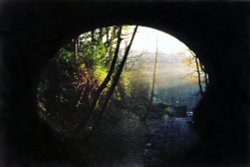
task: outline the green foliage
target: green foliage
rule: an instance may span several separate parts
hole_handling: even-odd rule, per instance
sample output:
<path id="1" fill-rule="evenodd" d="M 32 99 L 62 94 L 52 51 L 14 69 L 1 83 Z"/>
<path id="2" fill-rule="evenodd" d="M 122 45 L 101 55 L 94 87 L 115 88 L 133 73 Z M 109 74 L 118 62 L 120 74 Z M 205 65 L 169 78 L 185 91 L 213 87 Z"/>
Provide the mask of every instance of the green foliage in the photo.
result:
<path id="1" fill-rule="evenodd" d="M 55 130 L 66 135 L 72 135 L 77 126 L 82 122 L 87 121 L 90 115 L 90 107 L 98 88 L 104 80 L 108 73 L 110 67 L 110 63 L 113 58 L 117 40 L 117 26 L 105 28 L 100 28 L 93 31 L 82 34 L 78 37 L 78 41 L 72 39 L 69 43 L 63 46 L 57 53 L 55 57 L 51 59 L 47 67 L 44 71 L 41 77 L 41 81 L 38 86 L 38 108 L 40 117 L 49 122 Z M 108 108 L 113 115 L 109 113 L 103 118 L 110 119 L 119 119 L 128 113 L 132 113 L 135 119 L 142 116 L 146 110 L 147 102 L 145 99 L 147 99 L 149 86 L 136 78 L 136 75 L 140 76 L 140 73 L 135 74 L 128 71 L 124 70 L 120 78 L 119 82 L 111 99 Z M 110 82 L 100 96 L 97 107 L 101 105 L 110 86 Z M 129 38 L 129 25 L 122 28 L 124 32 L 123 37 L 125 38 Z M 119 55 L 122 55 L 123 49 L 122 47 L 119 51 Z M 78 46 L 77 51 L 77 56 L 75 47 Z M 75 45 L 77 41 L 79 45 Z M 116 64 L 120 64 L 119 60 Z"/>
<path id="2" fill-rule="evenodd" d="M 58 58 L 55 58 L 51 61 L 54 61 L 58 63 L 58 64 L 62 63 L 73 64 L 74 59 L 75 55 L 74 57 L 74 52 L 71 52 L 73 51 L 67 49 L 67 47 L 62 47 L 58 52 Z"/>
<path id="3" fill-rule="evenodd" d="M 94 75 L 96 79 L 100 82 L 102 82 L 105 78 L 107 74 L 107 69 L 104 68 L 103 65 L 99 64 L 100 65 L 96 65 L 95 68 Z"/>
<path id="4" fill-rule="evenodd" d="M 168 115 L 168 116 L 172 114 L 174 111 L 175 110 L 171 107 L 168 107 L 164 109 L 164 115 Z"/>

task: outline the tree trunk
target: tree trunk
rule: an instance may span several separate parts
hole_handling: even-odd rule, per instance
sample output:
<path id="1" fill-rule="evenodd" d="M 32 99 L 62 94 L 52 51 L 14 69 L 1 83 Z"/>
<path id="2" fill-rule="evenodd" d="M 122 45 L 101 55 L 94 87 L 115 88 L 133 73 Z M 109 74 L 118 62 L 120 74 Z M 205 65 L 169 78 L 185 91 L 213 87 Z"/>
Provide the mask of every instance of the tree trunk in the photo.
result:
<path id="1" fill-rule="evenodd" d="M 95 42 L 95 35 L 94 37 L 95 30 L 91 31 L 91 41 L 94 42 Z"/>
<path id="2" fill-rule="evenodd" d="M 208 79 L 208 75 L 205 71 L 204 73 L 205 77 L 206 88 L 207 87 L 209 82 Z"/>
<path id="3" fill-rule="evenodd" d="M 106 43 L 108 43 L 109 39 L 109 28 L 108 27 L 104 28 L 106 29 Z"/>
<path id="4" fill-rule="evenodd" d="M 121 26 L 119 29 L 118 35 L 118 39 L 116 48 L 113 60 L 112 61 L 109 71 L 107 75 L 102 83 L 98 89 L 96 93 L 90 108 L 91 113 L 93 111 L 94 111 L 95 108 L 98 100 L 101 94 L 106 87 L 111 78 L 112 73 L 113 74 L 118 57 L 120 48 L 120 44 L 122 40 L 121 38 L 122 28 Z"/>
<path id="5" fill-rule="evenodd" d="M 195 61 L 197 70 L 198 78 L 198 83 L 201 95 L 205 94 L 204 93 L 203 88 L 201 82 L 201 77 L 200 66 L 199 68 L 200 65 L 198 61 L 198 59 L 195 55 Z"/>
<path id="6" fill-rule="evenodd" d="M 154 95 L 155 87 L 156 75 L 156 71 L 158 60 L 158 38 L 156 41 L 156 49 L 155 60 L 154 64 L 153 79 L 152 84 L 151 95 L 149 103 L 149 105 L 145 114 L 143 118 L 142 117 L 142 121 L 146 121 L 147 117 L 148 117 L 148 115 L 150 112 L 152 108 L 152 104 Z"/>
<path id="7" fill-rule="evenodd" d="M 99 36 L 102 40 L 103 34 L 103 28 L 99 28 Z"/>
<path id="8" fill-rule="evenodd" d="M 101 94 L 105 88 L 106 88 L 108 83 L 110 82 L 112 74 L 113 74 L 118 57 L 119 56 L 120 44 L 122 40 L 121 36 L 122 32 L 122 26 L 120 26 L 118 32 L 118 38 L 116 47 L 114 56 L 108 73 L 104 80 L 101 84 L 97 90 L 96 94 L 94 96 L 93 101 L 90 106 L 89 110 L 91 114 L 88 119 L 89 121 L 87 123 L 85 122 L 80 123 L 80 124 L 76 130 L 77 131 L 82 129 L 85 125 L 85 124 L 89 124 L 90 120 L 93 120 L 95 115 L 96 115 L 96 111 L 95 109 L 98 101 L 101 95 Z"/>
<path id="9" fill-rule="evenodd" d="M 203 70 L 205 82 L 207 88 L 209 82 L 208 77 L 208 75 L 203 64 L 199 63 L 202 65 L 200 65 L 202 72 Z"/>
<path id="10" fill-rule="evenodd" d="M 74 44 L 75 58 L 75 64 L 77 65 L 78 64 L 79 56 L 79 37 L 78 35 L 75 39 L 74 37 Z"/>
<path id="11" fill-rule="evenodd" d="M 136 26 L 132 35 L 132 37 L 129 44 L 126 49 L 122 60 L 117 71 L 117 72 L 113 78 L 112 84 L 108 92 L 107 97 L 101 109 L 96 112 L 95 116 L 92 117 L 92 119 L 90 119 L 86 125 L 86 128 L 82 130 L 84 130 L 91 128 L 88 130 L 92 130 L 93 133 L 94 131 L 97 127 L 106 108 L 109 101 L 112 96 L 113 93 L 118 83 L 122 72 L 126 61 L 129 54 L 130 49 L 134 39 L 136 33 L 138 28 L 138 26 Z"/>

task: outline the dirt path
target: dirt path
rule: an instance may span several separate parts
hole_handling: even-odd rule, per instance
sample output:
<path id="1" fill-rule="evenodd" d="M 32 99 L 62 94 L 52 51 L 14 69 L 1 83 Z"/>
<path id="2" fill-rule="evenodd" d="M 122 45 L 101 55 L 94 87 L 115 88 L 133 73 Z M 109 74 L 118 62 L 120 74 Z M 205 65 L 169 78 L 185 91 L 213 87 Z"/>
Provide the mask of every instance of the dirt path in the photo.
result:
<path id="1" fill-rule="evenodd" d="M 161 167 L 162 163 L 166 164 L 170 162 L 176 161 L 181 162 L 183 157 L 185 156 L 186 151 L 199 141 L 198 134 L 196 134 L 190 126 L 189 120 L 186 118 L 171 118 L 169 119 L 154 120 L 149 121 L 145 127 L 148 132 L 145 136 L 134 134 L 130 136 L 126 136 L 128 143 L 127 147 L 130 148 L 125 157 L 120 161 L 116 163 L 115 167 Z"/>
<path id="2" fill-rule="evenodd" d="M 108 135 L 105 133 L 101 135 L 99 134 L 96 139 L 91 139 L 91 143 L 87 145 L 85 141 L 83 141 L 85 145 L 79 144 L 76 146 L 87 150 L 81 154 L 86 157 L 84 158 L 75 160 L 73 164 L 67 165 L 54 163 L 47 165 L 32 165 L 36 167 L 48 166 L 53 167 L 79 167 L 83 166 L 90 167 L 158 167 L 173 166 L 170 162 L 174 161 L 181 162 L 187 150 L 193 146 L 199 139 L 195 132 L 193 131 L 188 122 L 188 118 L 171 118 L 169 119 L 152 120 L 147 122 L 147 124 L 138 123 L 137 127 L 133 129 L 131 128 L 136 126 L 131 124 L 126 124 L 125 130 L 117 126 L 117 132 Z"/>
<path id="3" fill-rule="evenodd" d="M 144 152 L 144 158 L 147 165 L 148 166 L 158 166 L 162 163 L 166 164 L 169 161 L 173 162 L 174 161 L 182 162 L 182 158 L 191 147 L 198 142 L 199 139 L 198 136 L 190 126 L 190 125 L 187 118 L 170 118 L 162 122 L 162 124 L 156 128 L 153 126 L 151 127 L 152 131 L 147 137 Z"/>

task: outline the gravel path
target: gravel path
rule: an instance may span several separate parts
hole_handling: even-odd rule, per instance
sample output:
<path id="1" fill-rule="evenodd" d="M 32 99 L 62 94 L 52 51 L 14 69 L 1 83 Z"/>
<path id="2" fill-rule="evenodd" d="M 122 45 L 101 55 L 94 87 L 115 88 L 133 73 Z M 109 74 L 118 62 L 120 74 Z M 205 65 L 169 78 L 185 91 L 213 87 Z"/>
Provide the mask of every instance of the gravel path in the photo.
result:
<path id="1" fill-rule="evenodd" d="M 188 118 L 171 118 L 167 119 L 151 120 L 143 127 L 147 129 L 148 133 L 143 136 L 138 134 L 134 134 L 125 137 L 128 141 L 127 148 L 130 148 L 125 157 L 114 165 L 114 167 L 157 167 L 164 166 L 170 162 L 181 162 L 183 157 L 184 157 L 189 148 L 190 148 L 199 141 L 198 135 L 194 131 L 191 127 Z"/>
<path id="2" fill-rule="evenodd" d="M 198 142 L 199 138 L 198 136 L 190 126 L 190 124 L 187 118 L 171 118 L 164 121 L 160 121 L 161 125 L 156 128 L 152 127 L 151 126 L 152 132 L 147 136 L 144 151 L 144 158 L 146 166 L 160 166 L 160 164 L 164 162 L 165 165 L 168 161 L 174 162 L 172 161 L 176 161 L 181 162 L 182 158 L 191 147 Z"/>
<path id="3" fill-rule="evenodd" d="M 121 134 L 120 132 L 125 132 L 118 128 L 118 133 L 112 137 L 112 140 L 109 139 L 105 136 L 99 139 L 104 143 L 99 144 L 99 147 L 94 146 L 88 149 L 96 152 L 86 151 L 90 155 L 94 157 L 86 161 L 88 165 L 84 165 L 79 161 L 83 160 L 77 160 L 76 164 L 68 165 L 58 163 L 46 164 L 42 164 L 30 165 L 33 167 L 79 167 L 83 166 L 98 167 L 162 167 L 169 166 L 173 167 L 174 165 L 169 162 L 177 161 L 181 162 L 183 157 L 185 156 L 186 151 L 199 141 L 199 139 L 197 135 L 192 129 L 187 118 L 171 118 L 167 119 L 150 120 L 145 124 L 140 123 L 137 129 Z M 130 130 L 130 127 L 126 127 L 126 129 Z M 176 165 L 177 167 L 182 166 L 180 165 Z M 106 140 L 103 139 L 107 138 Z M 96 153 L 101 152 L 98 154 Z"/>

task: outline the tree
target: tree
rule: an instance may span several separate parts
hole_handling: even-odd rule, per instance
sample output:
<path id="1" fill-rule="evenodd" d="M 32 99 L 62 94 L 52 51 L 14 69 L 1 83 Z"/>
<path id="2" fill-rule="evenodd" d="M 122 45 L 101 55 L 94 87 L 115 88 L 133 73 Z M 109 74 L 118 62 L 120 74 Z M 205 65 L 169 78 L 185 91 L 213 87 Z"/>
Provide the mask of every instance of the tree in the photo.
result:
<path id="1" fill-rule="evenodd" d="M 87 33 L 81 34 L 71 40 L 71 42 L 65 45 L 58 51 L 57 56 L 52 59 L 48 65 L 48 70 L 45 71 L 38 94 L 39 98 L 39 102 L 41 110 L 39 112 L 42 118 L 49 122 L 56 130 L 67 135 L 74 135 L 78 136 L 82 134 L 89 134 L 88 129 L 96 129 L 101 119 L 119 118 L 113 114 L 129 113 L 130 109 L 134 113 L 138 115 L 138 112 L 133 110 L 139 107 L 136 105 L 128 105 L 133 96 L 134 104 L 140 103 L 140 106 L 146 104 L 139 95 L 143 91 L 147 93 L 148 87 L 144 84 L 132 82 L 129 79 L 131 75 L 131 70 L 143 54 L 135 55 L 129 59 L 130 50 L 138 28 L 137 25 L 133 30 L 126 26 L 113 26 L 107 27 L 99 28 Z M 113 112 L 104 115 L 106 108 L 108 108 Z M 144 113 L 145 111 L 139 108 L 141 113 Z"/>
<path id="2" fill-rule="evenodd" d="M 101 108 L 94 112 L 94 113 L 90 118 L 86 124 L 84 130 L 83 128 L 82 133 L 86 130 L 95 130 L 98 125 L 99 122 L 104 112 L 111 97 L 112 96 L 115 89 L 120 78 L 129 53 L 131 47 L 136 33 L 138 28 L 138 26 L 137 25 L 134 29 L 131 39 L 128 46 L 126 47 L 125 52 L 123 56 L 122 60 L 117 70 L 112 79 L 112 83 L 108 91 L 106 99 L 103 104 Z M 118 39 L 118 46 L 121 45 L 119 43 L 121 39 Z M 118 55 L 118 49 L 120 49 L 117 47 L 116 52 Z M 116 54 L 114 58 L 115 60 L 116 56 Z"/>
<path id="3" fill-rule="evenodd" d="M 93 111 L 95 110 L 96 104 L 98 100 L 99 99 L 101 94 L 103 91 L 107 86 L 108 82 L 109 82 L 114 71 L 115 67 L 117 61 L 120 48 L 120 45 L 122 40 L 121 36 L 122 32 L 122 26 L 120 26 L 118 32 L 118 37 L 117 44 L 114 55 L 110 68 L 106 77 L 102 83 L 99 87 L 94 97 L 93 101 L 91 105 L 90 110 Z"/>
<path id="4" fill-rule="evenodd" d="M 184 59 L 184 63 L 188 66 L 192 67 L 196 69 L 193 73 L 189 74 L 189 77 L 190 75 L 193 81 L 194 79 L 197 83 L 199 87 L 199 92 L 202 96 L 205 92 L 205 91 L 202 84 L 205 83 L 206 87 L 207 87 L 209 82 L 208 77 L 208 75 L 203 64 L 201 64 L 201 63 L 196 55 L 192 50 L 188 49 L 188 51 L 191 55 L 191 57 L 187 57 Z"/>
<path id="5" fill-rule="evenodd" d="M 155 88 L 156 74 L 156 70 L 158 59 L 158 39 L 156 39 L 156 47 L 155 58 L 154 65 L 153 76 L 152 85 L 151 94 L 150 98 L 149 105 L 145 114 L 143 118 L 142 117 L 142 121 L 146 121 L 147 118 L 149 113 L 150 112 L 152 108 L 152 104 L 154 95 Z"/>

